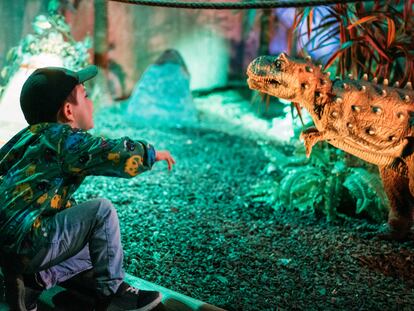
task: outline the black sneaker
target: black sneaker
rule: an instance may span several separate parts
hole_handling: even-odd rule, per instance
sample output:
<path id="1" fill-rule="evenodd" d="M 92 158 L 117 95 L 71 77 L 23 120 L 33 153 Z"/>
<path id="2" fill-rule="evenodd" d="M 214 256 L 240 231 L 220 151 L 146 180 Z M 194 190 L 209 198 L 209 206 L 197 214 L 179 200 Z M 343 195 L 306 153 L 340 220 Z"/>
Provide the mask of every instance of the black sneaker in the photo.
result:
<path id="1" fill-rule="evenodd" d="M 108 305 L 107 309 L 100 307 L 96 310 L 102 309 L 110 311 L 116 311 L 120 310 L 127 311 L 147 311 L 152 310 L 160 304 L 162 296 L 160 292 L 156 291 L 151 291 L 141 290 L 134 287 L 130 285 L 125 282 L 122 282 L 116 294 L 109 297 L 102 299 L 107 301 Z"/>
<path id="2" fill-rule="evenodd" d="M 37 303 L 38 299 L 42 292 L 42 290 L 34 289 L 33 289 L 29 287 L 25 287 L 25 304 L 27 311 L 37 311 Z"/>
<path id="3" fill-rule="evenodd" d="M 35 274 L 26 274 L 23 276 L 25 285 L 25 305 L 27 310 L 30 311 L 36 311 L 37 309 L 37 302 L 44 289 L 44 285 L 39 281 L 39 277 L 36 272 Z"/>

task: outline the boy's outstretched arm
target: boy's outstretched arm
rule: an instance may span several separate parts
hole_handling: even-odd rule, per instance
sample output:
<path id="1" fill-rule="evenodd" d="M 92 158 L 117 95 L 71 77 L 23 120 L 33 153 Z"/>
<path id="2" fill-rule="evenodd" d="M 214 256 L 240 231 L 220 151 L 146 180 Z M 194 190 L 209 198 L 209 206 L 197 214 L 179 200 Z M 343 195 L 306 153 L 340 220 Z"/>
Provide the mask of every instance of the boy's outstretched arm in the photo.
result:
<path id="1" fill-rule="evenodd" d="M 115 139 L 110 139 L 94 136 L 82 130 L 73 129 L 66 125 L 55 125 L 49 132 L 46 139 L 51 140 L 44 143 L 53 146 L 57 146 L 57 155 L 62 163 L 62 172 L 71 175 L 81 176 L 98 175 L 130 178 L 135 176 L 150 169 L 156 161 L 166 160 L 170 170 L 175 162 L 168 151 L 156 151 L 152 145 L 140 140 L 133 140 L 127 137 Z"/>

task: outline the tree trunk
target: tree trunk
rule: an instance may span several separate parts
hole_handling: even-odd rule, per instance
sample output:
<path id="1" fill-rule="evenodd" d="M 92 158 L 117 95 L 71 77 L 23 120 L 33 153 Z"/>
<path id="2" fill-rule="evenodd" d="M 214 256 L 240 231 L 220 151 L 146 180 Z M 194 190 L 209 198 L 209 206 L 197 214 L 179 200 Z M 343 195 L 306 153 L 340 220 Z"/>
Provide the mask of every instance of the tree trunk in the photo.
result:
<path id="1" fill-rule="evenodd" d="M 107 71 L 108 67 L 108 6 L 106 0 L 94 0 L 94 16 L 95 20 L 94 31 L 94 63 L 98 66 Z"/>
<path id="2" fill-rule="evenodd" d="M 264 9 L 262 13 L 262 15 L 260 19 L 260 36 L 259 51 L 259 55 L 268 55 L 269 53 L 269 48 L 271 37 L 271 27 L 272 9 Z"/>

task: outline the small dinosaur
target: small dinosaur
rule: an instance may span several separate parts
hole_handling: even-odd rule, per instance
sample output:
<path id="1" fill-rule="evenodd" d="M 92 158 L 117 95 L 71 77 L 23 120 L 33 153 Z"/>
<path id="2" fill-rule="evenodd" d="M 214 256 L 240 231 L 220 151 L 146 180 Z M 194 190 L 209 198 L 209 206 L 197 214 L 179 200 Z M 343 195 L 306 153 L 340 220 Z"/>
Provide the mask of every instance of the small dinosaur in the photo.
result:
<path id="1" fill-rule="evenodd" d="M 388 221 L 390 230 L 389 237 L 395 239 L 405 239 L 409 233 L 413 220 L 414 192 L 414 93 L 410 81 L 401 89 L 398 83 L 392 86 L 384 78 L 379 85 L 376 78 L 369 81 L 366 73 L 361 80 L 352 78 L 331 80 L 329 73 L 322 70 L 322 66 L 313 64 L 310 58 L 302 59 L 293 59 L 283 53 L 278 56 L 260 56 L 250 63 L 247 70 L 249 88 L 296 103 L 307 110 L 316 126 L 305 130 L 301 134 L 306 150 L 306 155 L 310 156 L 313 146 L 320 141 L 326 141 L 332 145 L 355 156 L 378 166 L 382 180 L 390 205 Z"/>

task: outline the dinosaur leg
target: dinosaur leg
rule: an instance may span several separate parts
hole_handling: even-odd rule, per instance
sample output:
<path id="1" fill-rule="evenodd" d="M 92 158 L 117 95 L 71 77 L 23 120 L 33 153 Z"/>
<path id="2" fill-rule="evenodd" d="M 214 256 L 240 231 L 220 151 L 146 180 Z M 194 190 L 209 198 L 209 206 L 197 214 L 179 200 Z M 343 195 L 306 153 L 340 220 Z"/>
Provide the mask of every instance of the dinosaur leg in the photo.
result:
<path id="1" fill-rule="evenodd" d="M 406 237 L 410 230 L 412 223 L 413 223 L 412 214 L 414 202 L 414 197 L 411 195 L 409 187 L 409 181 L 408 177 L 401 175 L 397 171 L 390 168 L 380 167 L 380 171 L 385 191 L 389 200 L 390 206 L 390 210 L 388 219 L 388 223 L 390 227 L 391 238 L 399 240 L 406 238 Z"/>
<path id="2" fill-rule="evenodd" d="M 303 138 L 306 151 L 306 157 L 309 157 L 311 153 L 312 149 L 313 146 L 318 142 L 325 139 L 324 134 L 323 132 L 319 132 L 316 128 L 312 127 L 304 131 L 300 134 L 300 139 L 302 140 Z"/>

